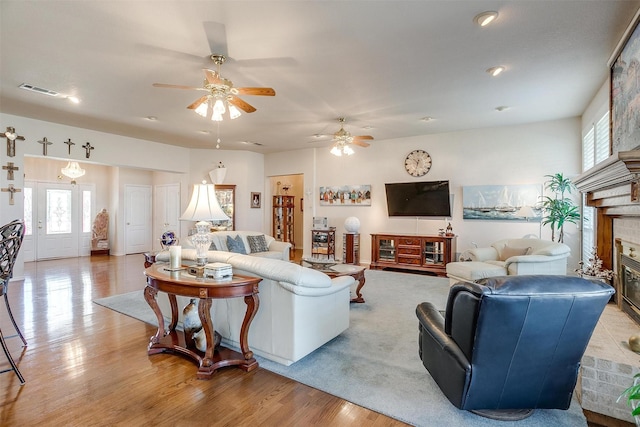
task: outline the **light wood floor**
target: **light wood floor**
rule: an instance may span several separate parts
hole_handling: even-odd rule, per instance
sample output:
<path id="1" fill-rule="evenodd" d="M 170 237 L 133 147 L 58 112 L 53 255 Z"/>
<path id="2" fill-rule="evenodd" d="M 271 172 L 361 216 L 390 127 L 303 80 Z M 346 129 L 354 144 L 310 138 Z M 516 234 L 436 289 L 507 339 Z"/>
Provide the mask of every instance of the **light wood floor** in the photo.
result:
<path id="1" fill-rule="evenodd" d="M 0 426 L 31 426 L 35 425 L 80 426 L 198 425 L 261 426 L 401 426 L 405 424 L 260 368 L 248 374 L 233 367 L 220 369 L 209 382 L 195 379 L 196 366 L 190 360 L 171 354 L 146 355 L 148 338 L 156 332 L 153 327 L 93 303 L 93 299 L 144 289 L 143 255 L 131 255 L 124 257 L 87 257 L 25 264 L 25 281 L 9 283 L 9 300 L 16 319 L 27 339 L 29 345 L 22 349 L 19 337 L 8 339 L 10 349 L 28 383 L 21 387 L 13 372 L 0 374 Z M 5 335 L 14 334 L 3 304 L 0 308 L 0 326 Z M 4 356 L 0 352 L 0 370 L 10 367 Z"/>

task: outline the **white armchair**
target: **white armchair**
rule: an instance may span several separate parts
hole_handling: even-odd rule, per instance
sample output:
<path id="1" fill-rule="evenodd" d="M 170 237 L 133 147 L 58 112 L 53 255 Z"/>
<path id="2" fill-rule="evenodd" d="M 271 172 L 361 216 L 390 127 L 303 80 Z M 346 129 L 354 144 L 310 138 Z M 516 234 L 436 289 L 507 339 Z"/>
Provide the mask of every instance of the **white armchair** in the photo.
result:
<path id="1" fill-rule="evenodd" d="M 471 249 L 464 252 L 462 256 L 465 262 L 456 262 L 447 264 L 446 270 L 451 282 L 466 281 L 472 282 L 483 278 L 507 275 L 566 275 L 567 259 L 570 254 L 570 249 L 566 244 L 536 239 L 520 239 L 505 239 L 495 242 L 489 247 Z"/>

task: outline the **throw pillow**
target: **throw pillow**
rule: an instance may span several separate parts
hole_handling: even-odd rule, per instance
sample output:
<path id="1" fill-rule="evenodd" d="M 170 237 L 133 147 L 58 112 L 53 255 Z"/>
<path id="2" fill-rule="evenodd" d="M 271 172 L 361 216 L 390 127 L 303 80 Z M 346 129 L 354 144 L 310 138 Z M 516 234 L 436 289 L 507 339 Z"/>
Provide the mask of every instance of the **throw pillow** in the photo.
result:
<path id="1" fill-rule="evenodd" d="M 515 248 L 507 246 L 506 246 L 502 249 L 501 254 L 502 261 L 514 256 L 528 255 L 531 251 L 532 247 L 522 248 Z"/>
<path id="2" fill-rule="evenodd" d="M 218 250 L 215 244 L 216 243 L 212 241 L 209 248 L 210 251 L 216 251 Z"/>
<path id="3" fill-rule="evenodd" d="M 254 236 L 247 236 L 247 240 L 249 244 L 250 250 L 251 253 L 266 252 L 269 250 L 266 241 L 265 235 L 258 235 Z"/>
<path id="4" fill-rule="evenodd" d="M 244 244 L 240 236 L 238 235 L 234 238 L 229 237 L 231 236 L 227 236 L 227 246 L 229 251 L 231 252 L 243 254 L 247 254 Z"/>

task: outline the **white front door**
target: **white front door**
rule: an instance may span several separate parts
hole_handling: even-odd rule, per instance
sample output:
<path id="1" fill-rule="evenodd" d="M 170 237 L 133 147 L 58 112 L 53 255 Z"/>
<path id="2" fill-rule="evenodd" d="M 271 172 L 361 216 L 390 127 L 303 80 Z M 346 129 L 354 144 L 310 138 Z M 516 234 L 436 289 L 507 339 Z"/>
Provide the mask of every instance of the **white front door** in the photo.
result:
<path id="1" fill-rule="evenodd" d="M 135 185 L 125 185 L 124 211 L 125 213 L 125 254 L 141 253 L 152 249 L 152 207 L 151 200 L 152 190 L 151 186 Z"/>
<path id="2" fill-rule="evenodd" d="M 38 212 L 34 230 L 37 234 L 36 238 L 37 244 L 36 256 L 38 260 L 55 258 L 78 257 L 78 252 L 80 231 L 78 190 L 70 184 L 46 183 L 37 183 L 38 200 L 37 207 Z"/>

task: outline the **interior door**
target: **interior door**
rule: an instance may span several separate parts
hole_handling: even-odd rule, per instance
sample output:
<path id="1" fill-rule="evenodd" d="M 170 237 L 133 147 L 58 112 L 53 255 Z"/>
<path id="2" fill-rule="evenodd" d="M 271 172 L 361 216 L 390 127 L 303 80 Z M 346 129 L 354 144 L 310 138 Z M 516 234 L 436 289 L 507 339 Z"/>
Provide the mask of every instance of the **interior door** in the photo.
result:
<path id="1" fill-rule="evenodd" d="M 36 235 L 36 256 L 38 260 L 57 258 L 77 257 L 80 228 L 78 191 L 76 187 L 66 183 L 37 183 L 38 200 L 37 207 L 38 213 L 34 231 Z"/>
<path id="2" fill-rule="evenodd" d="M 125 198 L 124 202 L 125 222 L 125 254 L 141 253 L 152 249 L 152 203 L 151 198 L 152 194 L 152 190 L 151 186 L 139 185 L 125 185 Z"/>
<path id="3" fill-rule="evenodd" d="M 175 184 L 157 185 L 154 189 L 154 225 L 153 242 L 154 250 L 160 250 L 160 238 L 165 231 L 172 231 L 179 235 L 180 229 L 179 219 L 180 215 L 180 183 Z"/>

